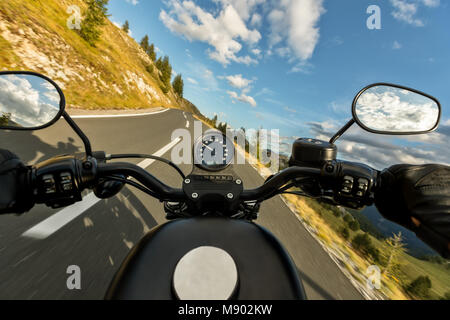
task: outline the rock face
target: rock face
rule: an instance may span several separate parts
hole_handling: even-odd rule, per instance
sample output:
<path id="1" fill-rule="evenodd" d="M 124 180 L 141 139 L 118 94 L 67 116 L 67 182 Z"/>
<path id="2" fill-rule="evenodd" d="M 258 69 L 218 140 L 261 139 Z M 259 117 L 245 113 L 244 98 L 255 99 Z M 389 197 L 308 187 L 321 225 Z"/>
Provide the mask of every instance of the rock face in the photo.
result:
<path id="1" fill-rule="evenodd" d="M 9 0 L 0 2 L 0 58 L 0 70 L 26 70 L 39 72 L 48 76 L 56 81 L 64 91 L 69 105 L 80 108 L 114 109 L 127 108 L 147 108 L 159 106 L 183 109 L 184 105 L 171 90 L 165 95 L 160 88 L 160 74 L 153 62 L 132 38 L 108 20 L 102 28 L 102 35 L 95 47 L 90 46 L 79 36 L 78 31 L 68 28 L 67 21 L 71 15 L 67 13 L 67 8 L 74 5 L 79 7 L 82 14 L 86 8 L 84 0 L 64 1 L 49 0 L 44 3 L 37 1 Z"/>

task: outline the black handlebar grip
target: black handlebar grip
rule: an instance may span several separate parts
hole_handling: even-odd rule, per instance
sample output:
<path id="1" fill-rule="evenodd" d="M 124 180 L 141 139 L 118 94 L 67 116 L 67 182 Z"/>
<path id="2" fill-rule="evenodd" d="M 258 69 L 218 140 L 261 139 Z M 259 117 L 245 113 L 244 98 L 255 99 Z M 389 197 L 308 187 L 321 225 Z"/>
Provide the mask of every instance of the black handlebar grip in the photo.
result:
<path id="1" fill-rule="evenodd" d="M 20 214 L 29 211 L 34 205 L 31 186 L 29 179 L 31 170 L 30 167 L 26 167 L 16 155 L 8 150 L 0 149 L 0 213 L 13 213 Z"/>

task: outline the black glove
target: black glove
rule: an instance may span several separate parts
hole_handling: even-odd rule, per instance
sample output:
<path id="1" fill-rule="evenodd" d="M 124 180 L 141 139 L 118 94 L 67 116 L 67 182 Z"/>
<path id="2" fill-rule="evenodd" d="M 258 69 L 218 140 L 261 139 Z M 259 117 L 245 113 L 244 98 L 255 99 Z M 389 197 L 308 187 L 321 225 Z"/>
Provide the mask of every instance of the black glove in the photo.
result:
<path id="1" fill-rule="evenodd" d="M 395 165 L 382 171 L 380 175 L 379 187 L 375 194 L 375 203 L 378 210 L 385 218 L 395 222 L 415 232 L 417 236 L 446 258 L 450 258 L 450 166 L 428 164 L 426 165 Z"/>
<path id="2" fill-rule="evenodd" d="M 30 210 L 34 204 L 32 194 L 29 188 L 28 178 L 29 174 L 28 173 L 30 169 L 23 164 L 17 156 L 8 150 L 0 149 L 0 214 L 5 213 L 23 213 Z"/>

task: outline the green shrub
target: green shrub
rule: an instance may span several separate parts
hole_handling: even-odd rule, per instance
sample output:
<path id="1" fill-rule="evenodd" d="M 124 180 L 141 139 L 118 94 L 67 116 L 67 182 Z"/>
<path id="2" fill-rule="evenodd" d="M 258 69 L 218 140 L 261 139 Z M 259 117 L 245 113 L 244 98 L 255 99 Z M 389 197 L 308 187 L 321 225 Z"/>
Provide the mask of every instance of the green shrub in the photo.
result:
<path id="1" fill-rule="evenodd" d="M 411 294 L 417 297 L 422 298 L 428 298 L 429 296 L 432 285 L 430 278 L 427 276 L 419 276 L 409 284 L 406 288 L 407 291 Z"/>
<path id="2" fill-rule="evenodd" d="M 343 227 L 340 229 L 340 233 L 345 240 L 348 240 L 350 236 L 350 233 L 348 228 L 347 227 Z"/>
<path id="3" fill-rule="evenodd" d="M 353 220 L 347 223 L 349 228 L 353 231 L 358 231 L 360 228 L 360 226 L 358 222 L 359 221 Z"/>
<path id="4" fill-rule="evenodd" d="M 354 220 L 352 216 L 349 214 L 345 214 L 343 218 L 343 219 L 347 224 Z"/>
<path id="5" fill-rule="evenodd" d="M 357 250 L 361 252 L 370 256 L 375 261 L 379 261 L 380 259 L 380 253 L 378 249 L 373 245 L 369 236 L 367 233 L 360 233 L 355 236 L 352 241 L 352 246 Z"/>
<path id="6" fill-rule="evenodd" d="M 146 65 L 145 68 L 148 73 L 152 75 L 154 70 L 154 66 L 150 64 L 148 65 Z"/>
<path id="7" fill-rule="evenodd" d="M 341 213 L 339 209 L 337 208 L 334 210 L 332 210 L 334 216 L 337 217 L 341 217 Z"/>
<path id="8" fill-rule="evenodd" d="M 450 300 L 450 291 L 447 291 L 441 298 L 440 300 Z"/>

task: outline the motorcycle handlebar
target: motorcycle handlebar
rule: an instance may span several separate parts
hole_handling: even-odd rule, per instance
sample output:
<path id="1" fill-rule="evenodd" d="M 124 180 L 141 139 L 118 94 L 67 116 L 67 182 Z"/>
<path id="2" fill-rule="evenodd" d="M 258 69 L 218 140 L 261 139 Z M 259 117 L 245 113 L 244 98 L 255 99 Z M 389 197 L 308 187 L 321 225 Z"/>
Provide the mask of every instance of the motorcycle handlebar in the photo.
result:
<path id="1" fill-rule="evenodd" d="M 129 176 L 133 177 L 149 189 L 159 195 L 161 200 L 182 201 L 187 198 L 183 190 L 170 187 L 165 184 L 143 169 L 133 164 L 122 162 L 116 162 L 118 163 L 100 164 L 98 166 L 98 173 L 100 177 L 117 174 Z M 320 176 L 321 170 L 316 168 L 300 167 L 290 167 L 278 173 L 259 187 L 254 189 L 244 190 L 239 199 L 243 201 L 247 201 L 258 200 L 269 196 L 274 193 L 277 189 L 293 179 L 300 177 L 316 177 Z"/>
<path id="2" fill-rule="evenodd" d="M 95 188 L 101 179 L 113 176 L 132 177 L 148 189 L 157 198 L 162 201 L 185 201 L 189 199 L 182 189 L 173 188 L 165 184 L 144 169 L 134 164 L 123 162 L 108 163 L 91 158 L 80 160 L 70 156 L 53 159 L 38 165 L 32 169 L 32 185 L 36 195 L 35 203 L 43 203 L 55 207 L 66 206 L 81 200 L 81 192 L 87 188 Z M 243 190 L 239 197 L 239 201 L 261 201 L 276 195 L 280 188 L 289 182 L 299 178 L 314 178 L 314 183 L 323 191 L 328 192 L 327 196 L 333 198 L 335 203 L 356 208 L 372 204 L 377 180 L 377 171 L 362 164 L 340 161 L 332 161 L 319 168 L 294 166 L 281 171 L 270 178 L 262 185 L 254 189 Z"/>

